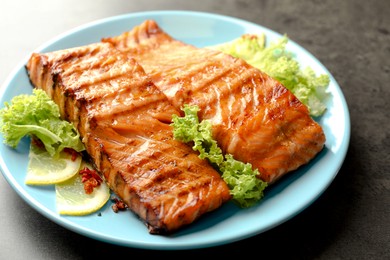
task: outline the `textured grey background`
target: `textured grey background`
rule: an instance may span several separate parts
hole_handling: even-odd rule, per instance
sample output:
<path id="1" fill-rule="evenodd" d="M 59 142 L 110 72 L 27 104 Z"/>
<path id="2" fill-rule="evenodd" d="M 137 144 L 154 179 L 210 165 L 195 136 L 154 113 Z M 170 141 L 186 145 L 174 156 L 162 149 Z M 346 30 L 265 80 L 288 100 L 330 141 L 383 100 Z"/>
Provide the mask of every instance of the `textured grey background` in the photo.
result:
<path id="1" fill-rule="evenodd" d="M 257 23 L 281 33 L 287 33 L 290 38 L 305 48 L 320 60 L 331 72 L 341 87 L 349 106 L 351 118 L 351 141 L 346 159 L 336 179 L 318 200 L 296 217 L 269 231 L 249 239 L 223 246 L 201 250 L 179 251 L 150 251 L 125 248 L 96 241 L 69 231 L 48 220 L 35 211 L 16 194 L 4 179 L 0 176 L 0 259 L 86 259 L 99 256 L 113 259 L 122 256 L 130 258 L 175 256 L 180 257 L 226 256 L 239 257 L 251 253 L 255 258 L 294 259 L 390 259 L 390 140 L 389 107 L 390 95 L 389 77 L 390 73 L 390 1 L 385 0 L 361 1 L 318 1 L 302 1 L 198 0 L 194 1 L 164 0 L 121 1 L 85 0 L 39 1 L 1 0 L 0 5 L 0 85 L 4 82 L 15 66 L 34 49 L 61 33 L 75 27 L 94 20 L 124 13 L 151 10 L 191 10 L 211 12 L 238 17 Z"/>

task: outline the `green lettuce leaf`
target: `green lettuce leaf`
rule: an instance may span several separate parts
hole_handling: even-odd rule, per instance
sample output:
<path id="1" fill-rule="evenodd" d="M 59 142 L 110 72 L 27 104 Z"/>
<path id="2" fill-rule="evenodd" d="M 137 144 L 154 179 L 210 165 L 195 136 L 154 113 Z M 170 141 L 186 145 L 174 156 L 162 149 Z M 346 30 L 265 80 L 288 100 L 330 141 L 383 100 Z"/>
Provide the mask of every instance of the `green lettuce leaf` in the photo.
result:
<path id="1" fill-rule="evenodd" d="M 24 136 L 37 137 L 44 145 L 49 154 L 53 156 L 58 156 L 61 151 L 65 148 L 71 148 L 79 152 L 86 149 L 80 139 L 79 134 L 72 124 L 60 118 L 59 108 L 47 95 L 43 90 L 33 89 L 33 95 L 23 94 L 16 96 L 9 102 L 4 102 L 4 108 L 0 109 L 0 131 L 3 135 L 3 142 L 12 148 L 16 148 L 20 141 Z"/>
<path id="2" fill-rule="evenodd" d="M 256 177 L 259 173 L 258 170 L 253 170 L 251 164 L 238 161 L 233 158 L 230 154 L 224 155 L 217 143 L 212 136 L 212 124 L 207 120 L 199 121 L 197 113 L 200 109 L 196 106 L 190 106 L 186 104 L 183 108 L 184 114 L 183 118 L 173 114 L 173 128 L 174 138 L 183 142 L 193 142 L 193 150 L 198 151 L 200 159 L 206 159 L 217 169 L 228 186 L 234 202 L 241 207 L 250 207 L 259 201 L 264 195 L 264 190 L 268 184 Z"/>

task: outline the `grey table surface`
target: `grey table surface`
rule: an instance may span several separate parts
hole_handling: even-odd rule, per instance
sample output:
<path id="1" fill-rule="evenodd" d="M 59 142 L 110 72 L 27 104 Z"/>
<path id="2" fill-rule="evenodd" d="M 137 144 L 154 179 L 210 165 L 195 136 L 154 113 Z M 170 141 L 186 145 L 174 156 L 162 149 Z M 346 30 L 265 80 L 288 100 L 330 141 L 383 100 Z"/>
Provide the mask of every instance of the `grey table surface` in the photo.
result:
<path id="1" fill-rule="evenodd" d="M 59 34 L 91 21 L 116 15 L 151 10 L 190 10 L 216 13 L 244 19 L 261 25 L 281 33 L 287 33 L 290 38 L 309 51 L 325 65 L 339 83 L 347 101 L 351 118 L 351 139 L 346 158 L 336 178 L 323 194 L 304 211 L 279 226 L 250 238 L 225 245 L 203 249 L 170 251 L 147 250 L 117 246 L 89 238 L 69 230 L 49 220 L 36 211 L 16 193 L 1 175 L 0 180 L 0 259 L 83 259 L 127 256 L 126 258 L 171 256 L 175 257 L 200 256 L 238 257 L 253 254 L 255 258 L 294 259 L 390 259 L 390 116 L 390 54 L 390 1 L 383 0 L 363 1 L 339 1 L 335 0 L 319 1 L 283 1 L 217 0 L 210 1 L 148 0 L 137 1 L 103 0 L 62 0 L 58 1 L 40 0 L 29 1 L 15 0 L 1 0 L 0 5 L 0 84 L 4 83 L 14 68 L 36 48 Z"/>

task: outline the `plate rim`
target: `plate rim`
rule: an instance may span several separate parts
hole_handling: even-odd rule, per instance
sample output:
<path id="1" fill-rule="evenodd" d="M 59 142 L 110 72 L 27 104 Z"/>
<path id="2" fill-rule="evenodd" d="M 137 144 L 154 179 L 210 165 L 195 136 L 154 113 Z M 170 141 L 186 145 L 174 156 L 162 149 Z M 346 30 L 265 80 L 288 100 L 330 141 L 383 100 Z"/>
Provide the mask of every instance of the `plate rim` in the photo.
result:
<path id="1" fill-rule="evenodd" d="M 287 217 L 273 223 L 273 225 L 262 229 L 257 232 L 250 232 L 226 239 L 216 239 L 195 244 L 189 243 L 174 244 L 160 243 L 152 243 L 138 242 L 134 241 L 129 243 L 114 238 L 108 239 L 76 225 L 68 220 L 56 215 L 52 212 L 47 212 L 44 207 L 39 207 L 40 202 L 35 200 L 26 190 L 17 183 L 16 179 L 12 179 L 12 173 L 8 171 L 8 168 L 2 156 L 0 156 L 0 167 L 2 174 L 10 185 L 22 199 L 45 217 L 66 228 L 73 231 L 91 238 L 109 243 L 123 246 L 147 249 L 172 250 L 192 249 L 216 246 L 242 240 L 264 232 L 287 221 L 292 218 L 312 204 L 329 186 L 337 175 L 343 163 L 346 156 L 350 141 L 350 117 L 347 103 L 340 87 L 336 80 L 326 67 L 311 53 L 292 40 L 289 39 L 290 44 L 294 44 L 301 49 L 322 67 L 322 68 L 330 77 L 341 100 L 345 115 L 345 127 L 344 138 L 347 140 L 343 142 L 341 154 L 342 158 L 339 158 L 338 163 L 335 167 L 335 171 L 324 187 L 307 202 L 303 203 L 306 204 L 298 210 L 292 213 Z M 110 22 L 119 21 L 125 19 L 131 19 L 135 17 L 162 15 L 200 16 L 223 21 L 229 21 L 245 25 L 249 25 L 260 29 L 266 31 L 266 34 L 270 32 L 279 36 L 283 35 L 278 32 L 258 24 L 243 19 L 225 15 L 213 13 L 183 10 L 163 10 L 159 11 L 148 11 L 129 13 L 104 18 L 86 23 L 61 33 L 37 47 L 34 52 L 40 51 L 48 47 L 70 35 L 93 26 L 98 26 Z M 1 86 L 0 97 L 1 99 L 10 85 L 13 79 L 26 63 L 30 55 L 29 54 L 13 69 Z"/>

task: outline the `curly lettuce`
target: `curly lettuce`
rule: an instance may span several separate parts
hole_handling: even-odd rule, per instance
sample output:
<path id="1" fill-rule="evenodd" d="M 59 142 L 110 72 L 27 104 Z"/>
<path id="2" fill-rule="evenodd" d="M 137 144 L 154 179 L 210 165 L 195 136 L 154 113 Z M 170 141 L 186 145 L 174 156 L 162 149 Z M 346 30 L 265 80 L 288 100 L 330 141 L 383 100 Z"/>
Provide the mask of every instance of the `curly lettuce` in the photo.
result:
<path id="1" fill-rule="evenodd" d="M 286 48 L 289 38 L 285 35 L 276 41 L 270 43 L 267 47 L 264 34 L 254 35 L 246 34 L 229 42 L 209 47 L 210 48 L 219 50 L 235 57 L 243 59 L 253 66 L 259 69 L 280 82 L 296 96 L 301 102 L 307 106 L 312 117 L 317 117 L 324 114 L 326 110 L 326 101 L 330 94 L 326 91 L 330 82 L 329 75 L 323 74 L 317 76 L 313 69 L 309 67 L 302 68 L 295 58 L 293 53 L 289 52 Z"/>
<path id="2" fill-rule="evenodd" d="M 207 120 L 199 121 L 197 113 L 200 109 L 196 106 L 191 106 L 186 104 L 183 108 L 184 114 L 183 118 L 173 114 L 173 128 L 174 138 L 186 143 L 193 142 L 193 150 L 198 151 L 200 159 L 206 159 L 220 172 L 223 179 L 229 187 L 233 202 L 244 208 L 252 206 L 264 197 L 264 190 L 268 184 L 256 177 L 260 172 L 256 169 L 252 169 L 252 165 L 248 163 L 244 163 L 234 159 L 232 155 L 228 154 L 224 155 L 218 145 L 212 136 L 212 124 Z"/>
<path id="3" fill-rule="evenodd" d="M 12 148 L 16 148 L 20 141 L 25 136 L 36 137 L 42 142 L 48 153 L 52 156 L 58 156 L 61 151 L 65 148 L 72 148 L 78 152 L 86 150 L 75 127 L 70 123 L 61 119 L 60 116 L 59 108 L 48 96 L 43 90 L 34 89 L 32 94 L 23 94 L 13 97 L 11 101 L 4 103 L 4 107 L 0 111 L 0 131 L 3 135 L 3 142 Z"/>

